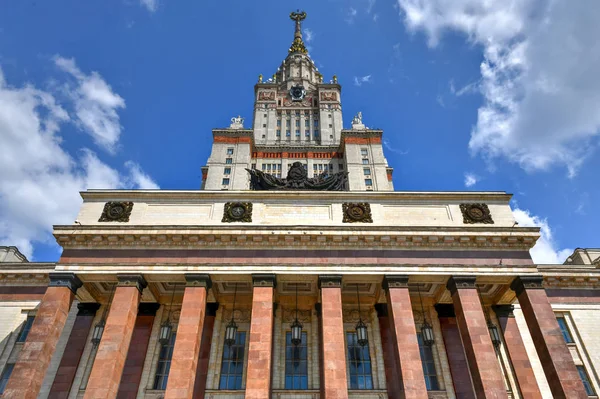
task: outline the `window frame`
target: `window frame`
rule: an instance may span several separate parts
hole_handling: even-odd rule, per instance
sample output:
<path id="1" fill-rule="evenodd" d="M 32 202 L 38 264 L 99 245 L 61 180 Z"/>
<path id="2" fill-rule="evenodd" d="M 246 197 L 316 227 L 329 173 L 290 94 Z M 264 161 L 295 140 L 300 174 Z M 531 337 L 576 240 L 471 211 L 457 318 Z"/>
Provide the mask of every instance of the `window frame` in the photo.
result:
<path id="1" fill-rule="evenodd" d="M 5 367 L 0 375 L 0 395 L 3 395 L 4 391 L 9 380 L 14 370 L 15 363 L 6 363 Z"/>
<path id="2" fill-rule="evenodd" d="M 173 331 L 169 341 L 166 345 L 159 345 L 159 352 L 157 361 L 152 385 L 152 389 L 157 390 L 166 390 L 170 369 L 177 332 Z M 163 348 L 167 347 L 167 356 L 163 357 L 162 358 Z M 163 363 L 163 367 L 161 369 L 161 362 Z M 161 383 L 159 386 L 159 380 Z"/>
<path id="3" fill-rule="evenodd" d="M 233 164 L 233 159 L 229 157 L 227 159 L 226 157 L 225 164 L 229 165 Z"/>
<path id="4" fill-rule="evenodd" d="M 226 155 L 233 155 L 234 153 L 234 148 L 232 147 L 228 147 L 226 153 Z"/>
<path id="5" fill-rule="evenodd" d="M 230 184 L 230 179 L 228 178 L 223 178 L 222 181 L 222 185 L 226 185 L 229 186 Z"/>
<path id="6" fill-rule="evenodd" d="M 224 375 L 223 370 L 223 363 L 225 360 L 225 349 L 232 350 L 224 343 L 225 337 L 220 341 L 223 346 L 220 355 L 221 358 L 219 364 L 217 384 L 218 390 L 223 391 L 231 391 L 229 390 L 237 391 L 245 389 L 245 376 L 247 361 L 248 338 L 249 334 L 245 331 L 239 331 L 238 329 L 236 336 L 236 343 L 231 347 L 236 346 L 239 347 L 240 345 L 238 342 L 243 333 L 244 338 L 241 352 L 243 357 L 241 360 L 242 365 L 241 370 L 241 374 L 237 375 L 237 370 L 235 374 L 227 373 L 225 374 L 228 382 L 232 375 L 234 379 L 240 378 L 240 384 L 238 388 L 229 388 L 229 384 L 224 388 L 222 388 L 222 379 Z M 231 367 L 231 364 L 228 365 L 228 371 Z M 237 381 L 235 383 L 237 387 Z"/>
<path id="7" fill-rule="evenodd" d="M 570 330 L 566 319 L 565 315 L 561 314 L 556 314 L 557 323 L 558 323 L 561 333 L 562 334 L 564 339 L 567 344 L 575 344 L 575 342 L 573 338 L 573 335 Z"/>
<path id="8" fill-rule="evenodd" d="M 371 353 L 371 347 L 370 343 L 363 347 L 360 347 L 357 342 L 350 343 L 349 336 L 356 337 L 356 331 L 346 329 L 344 338 L 345 340 L 345 354 L 347 363 L 348 381 L 348 389 L 352 390 L 371 391 L 375 389 L 375 383 L 376 373 L 374 376 L 374 362 Z M 357 377 L 357 386 L 352 385 L 352 363 L 350 354 L 351 349 L 356 349 L 361 348 L 367 351 L 370 375 L 363 371 L 361 374 L 354 373 Z M 370 388 L 365 379 L 365 387 L 361 388 L 358 384 L 358 377 L 364 377 L 362 378 L 370 377 Z M 364 364 L 361 368 L 365 369 Z M 373 334 L 373 330 L 371 330 L 371 334 Z M 362 360 L 363 363 L 366 361 Z"/>
<path id="9" fill-rule="evenodd" d="M 588 396 L 593 397 L 597 396 L 591 381 L 588 373 L 584 365 L 576 365 L 576 368 L 581 379 L 585 389 Z"/>
<path id="10" fill-rule="evenodd" d="M 291 331 L 289 330 L 284 331 L 285 343 L 284 348 L 285 352 L 284 367 L 283 373 L 284 377 L 283 389 L 288 390 L 309 390 L 309 353 L 310 347 L 308 344 L 308 332 L 303 330 L 302 335 L 302 343 L 297 347 L 304 347 L 305 351 L 305 358 L 299 360 L 300 362 L 304 361 L 306 365 L 305 366 L 306 374 L 299 374 L 293 373 L 290 375 L 288 375 L 288 362 L 291 362 L 288 359 L 288 348 L 296 348 L 290 341 L 288 344 L 288 334 L 291 341 Z M 294 387 L 294 378 L 299 376 L 300 378 L 305 377 L 306 386 L 304 387 L 301 386 L 297 388 Z M 292 386 L 288 388 L 288 377 L 292 377 Z"/>
<path id="11" fill-rule="evenodd" d="M 24 343 L 26 340 L 33 324 L 35 319 L 35 315 L 28 314 L 21 329 L 17 338 L 16 343 Z"/>
<path id="12" fill-rule="evenodd" d="M 440 391 L 440 381 L 439 376 L 437 371 L 436 360 L 433 346 L 428 346 L 424 345 L 421 331 L 417 332 L 417 337 L 420 355 L 427 391 Z M 428 360 L 424 359 L 425 354 L 426 350 L 430 352 L 430 359 Z M 433 369 L 433 374 L 429 373 L 428 370 L 427 364 L 430 364 Z M 435 389 L 432 385 L 432 378 L 435 382 Z"/>

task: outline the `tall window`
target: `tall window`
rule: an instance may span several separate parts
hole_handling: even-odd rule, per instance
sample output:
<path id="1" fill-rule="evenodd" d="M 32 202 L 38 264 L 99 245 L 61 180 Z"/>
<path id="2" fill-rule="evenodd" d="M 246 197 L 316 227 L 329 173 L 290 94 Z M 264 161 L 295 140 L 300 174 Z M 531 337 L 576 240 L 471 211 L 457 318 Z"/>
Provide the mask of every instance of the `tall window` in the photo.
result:
<path id="1" fill-rule="evenodd" d="M 368 154 L 368 149 L 364 148 L 362 148 L 361 151 L 361 155 L 363 156 L 367 156 Z"/>
<path id="2" fill-rule="evenodd" d="M 350 389 L 373 389 L 373 384 L 371 366 L 371 360 L 368 345 L 362 346 L 358 344 L 357 337 L 355 332 L 347 332 L 346 336 L 347 340 L 348 356 L 350 383 Z"/>
<path id="3" fill-rule="evenodd" d="M 167 344 L 161 346 L 158 363 L 155 376 L 154 382 L 153 389 L 162 390 L 166 389 L 173 351 L 174 346 L 176 337 L 176 332 L 173 332 L 169 341 Z"/>
<path id="4" fill-rule="evenodd" d="M 562 334 L 564 338 L 566 343 L 572 343 L 574 342 L 567 325 L 566 322 L 565 318 L 561 316 L 557 316 L 557 320 Z"/>
<path id="5" fill-rule="evenodd" d="M 222 359 L 219 389 L 224 390 L 237 390 L 242 389 L 242 383 L 244 360 L 245 343 L 246 339 L 246 333 L 238 331 L 236 335 L 236 342 L 230 346 L 228 345 L 224 345 L 223 357 Z"/>
<path id="6" fill-rule="evenodd" d="M 0 377 L 0 396 L 4 391 L 6 387 L 8 381 L 12 373 L 14 366 L 14 364 L 8 364 L 7 363 Z"/>
<path id="7" fill-rule="evenodd" d="M 424 345 L 423 340 L 421 333 L 418 333 L 417 335 L 423 371 L 425 379 L 427 390 L 439 390 L 439 386 L 435 364 L 433 356 L 433 351 L 431 347 Z"/>
<path id="8" fill-rule="evenodd" d="M 28 335 L 32 326 L 35 316 L 27 316 L 27 318 L 23 326 L 17 339 L 17 342 L 25 342 Z"/>
<path id="9" fill-rule="evenodd" d="M 231 174 L 231 168 L 229 167 L 225 167 L 224 170 L 224 174 L 228 175 Z"/>
<path id="10" fill-rule="evenodd" d="M 227 151 L 227 155 L 232 155 L 234 153 L 234 149 L 232 148 L 228 148 Z"/>
<path id="11" fill-rule="evenodd" d="M 224 163 L 228 164 L 232 164 L 232 158 L 226 158 L 226 162 Z"/>
<path id="12" fill-rule="evenodd" d="M 595 396 L 595 393 L 593 388 L 590 382 L 589 377 L 584 367 L 582 366 L 576 366 L 588 396 Z"/>
<path id="13" fill-rule="evenodd" d="M 307 354 L 307 336 L 306 332 L 302 332 L 301 343 L 298 345 L 293 345 L 291 341 L 292 337 L 291 332 L 286 332 L 286 354 L 285 377 L 285 389 L 290 389 L 303 390 L 308 389 L 308 377 Z"/>

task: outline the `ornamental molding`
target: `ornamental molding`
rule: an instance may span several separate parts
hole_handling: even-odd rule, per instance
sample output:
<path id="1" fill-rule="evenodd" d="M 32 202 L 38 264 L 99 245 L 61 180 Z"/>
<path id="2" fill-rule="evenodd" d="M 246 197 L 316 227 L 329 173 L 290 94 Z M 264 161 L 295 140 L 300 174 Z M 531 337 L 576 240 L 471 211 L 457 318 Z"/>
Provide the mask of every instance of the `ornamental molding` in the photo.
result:
<path id="1" fill-rule="evenodd" d="M 385 275 L 383 282 L 383 287 L 386 291 L 391 288 L 408 288 L 408 284 L 409 276 L 407 275 Z"/>
<path id="2" fill-rule="evenodd" d="M 459 289 L 476 289 L 476 276 L 451 276 L 447 283 L 447 288 L 453 296 L 457 291 Z"/>
<path id="3" fill-rule="evenodd" d="M 75 295 L 78 289 L 83 285 L 82 281 L 73 273 L 55 272 L 49 274 L 50 284 L 49 282 L 49 287 L 65 287 L 72 291 Z"/>
<path id="4" fill-rule="evenodd" d="M 370 205 L 371 204 L 363 202 L 361 203 L 343 203 L 343 223 L 373 223 Z"/>
<path id="5" fill-rule="evenodd" d="M 523 231 L 510 235 L 498 232 L 450 231 L 446 232 L 432 231 L 384 231 L 376 229 L 367 231 L 357 230 L 358 226 L 353 224 L 352 228 L 339 225 L 334 231 L 321 227 L 318 231 L 312 230 L 272 229 L 254 229 L 241 232 L 230 230 L 221 226 L 209 226 L 205 229 L 170 229 L 165 226 L 148 228 L 137 226 L 132 229 L 111 230 L 99 225 L 97 230 L 90 226 L 75 227 L 71 225 L 67 228 L 55 227 L 54 235 L 59 245 L 71 249 L 96 248 L 204 248 L 323 248 L 324 244 L 331 248 L 390 248 L 399 249 L 408 248 L 507 249 L 529 250 L 535 243 L 539 235 L 536 228 L 531 231 Z"/>
<path id="6" fill-rule="evenodd" d="M 143 289 L 147 287 L 147 282 L 141 274 L 117 274 L 117 281 L 118 279 L 117 287 L 133 287 L 137 288 L 141 295 Z"/>
<path id="7" fill-rule="evenodd" d="M 208 274 L 199 274 L 187 273 L 184 275 L 186 282 L 186 287 L 205 287 L 208 291 L 212 286 L 212 280 Z"/>
<path id="8" fill-rule="evenodd" d="M 460 207 L 463 217 L 463 223 L 468 224 L 475 224 L 479 223 L 488 224 L 494 224 L 488 205 L 483 203 L 461 203 Z"/>
<path id="9" fill-rule="evenodd" d="M 253 287 L 271 287 L 275 288 L 276 286 L 276 275 L 274 274 L 253 274 L 252 277 L 252 281 Z"/>
<path id="10" fill-rule="evenodd" d="M 318 279 L 319 283 L 319 288 L 340 288 L 341 290 L 342 284 L 342 275 L 320 275 Z"/>
<path id="11" fill-rule="evenodd" d="M 99 222 L 128 222 L 131 214 L 134 203 L 129 201 L 125 201 L 121 202 L 117 201 L 106 202 L 103 211 L 98 221 Z"/>
<path id="12" fill-rule="evenodd" d="M 224 207 L 224 211 L 222 221 L 224 223 L 239 222 L 248 223 L 252 222 L 252 212 L 253 206 L 251 202 L 227 202 Z"/>
<path id="13" fill-rule="evenodd" d="M 544 281 L 543 276 L 539 275 L 533 275 L 531 276 L 519 276 L 514 279 L 510 286 L 511 289 L 516 292 L 517 296 L 518 296 L 526 290 L 533 289 L 544 289 L 543 282 Z"/>

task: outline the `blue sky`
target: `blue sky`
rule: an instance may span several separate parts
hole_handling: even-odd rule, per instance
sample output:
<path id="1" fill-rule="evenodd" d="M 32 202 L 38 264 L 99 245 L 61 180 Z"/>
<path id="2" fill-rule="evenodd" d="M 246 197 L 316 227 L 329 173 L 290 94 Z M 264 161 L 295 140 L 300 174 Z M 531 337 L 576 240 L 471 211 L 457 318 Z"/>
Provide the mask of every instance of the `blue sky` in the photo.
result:
<path id="1" fill-rule="evenodd" d="M 394 168 L 395 190 L 453 191 L 458 190 L 503 190 L 514 194 L 513 208 L 521 226 L 537 224 L 543 228 L 543 238 L 532 254 L 538 262 L 560 262 L 575 247 L 597 247 L 600 217 L 597 150 L 600 121 L 600 83 L 595 73 L 600 68 L 599 27 L 600 5 L 591 0 L 582 0 L 573 5 L 565 1 L 522 0 L 517 6 L 479 0 L 394 0 L 210 2 L 162 0 L 64 1 L 40 2 L 10 0 L 3 2 L 0 25 L 0 244 L 19 246 L 32 260 L 55 261 L 61 253 L 50 233 L 52 224 L 72 223 L 80 202 L 78 191 L 87 188 L 133 188 L 198 189 L 201 169 L 210 153 L 211 128 L 227 126 L 231 117 L 238 114 L 252 119 L 253 87 L 259 73 L 270 77 L 285 56 L 294 34 L 289 12 L 301 6 L 309 15 L 303 26 L 310 53 L 327 81 L 335 73 L 343 87 L 342 100 L 345 127 L 356 112 L 362 111 L 366 125 L 383 129 L 388 161 Z"/>

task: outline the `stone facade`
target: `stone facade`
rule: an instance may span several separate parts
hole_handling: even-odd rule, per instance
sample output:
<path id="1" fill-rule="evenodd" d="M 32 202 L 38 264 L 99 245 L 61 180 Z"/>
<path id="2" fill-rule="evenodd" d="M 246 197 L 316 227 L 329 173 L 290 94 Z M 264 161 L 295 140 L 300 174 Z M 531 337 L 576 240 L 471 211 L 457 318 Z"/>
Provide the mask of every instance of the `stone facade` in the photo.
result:
<path id="1" fill-rule="evenodd" d="M 367 128 L 358 114 L 350 129 L 343 129 L 341 118 L 341 87 L 335 78 L 325 83 L 303 47 L 299 25 L 305 14 L 291 13 L 297 25 L 292 50 L 273 78 L 257 82 L 253 129 L 244 129 L 242 120 L 235 117 L 230 128 L 213 130 L 213 151 L 203 178 L 204 190 L 161 191 L 87 190 L 75 224 L 54 226 L 54 236 L 64 250 L 57 263 L 29 263 L 12 247 L 4 248 L 0 272 L 0 392 L 9 398 L 133 398 L 274 399 L 497 398 L 589 398 L 600 392 L 600 249 L 577 249 L 563 265 L 535 265 L 528 254 L 539 236 L 539 228 L 517 227 L 509 205 L 511 196 L 503 192 L 394 192 L 381 144 L 382 131 Z M 310 171 L 348 171 L 347 191 L 251 191 L 246 168 L 271 165 L 281 162 L 281 178 L 291 162 L 301 160 Z M 290 125 L 305 125 L 307 115 L 294 110 L 308 110 L 310 140 L 277 137 L 278 113 L 290 110 Z M 253 212 L 239 219 L 223 216 L 227 205 L 241 203 Z M 230 168 L 227 187 L 221 184 L 225 167 Z M 315 118 L 319 117 L 320 137 L 314 140 Z M 373 182 L 370 190 L 365 186 L 366 166 Z M 300 335 L 292 340 L 293 327 L 301 325 Z M 306 93 L 291 91 L 301 84 Z"/>

